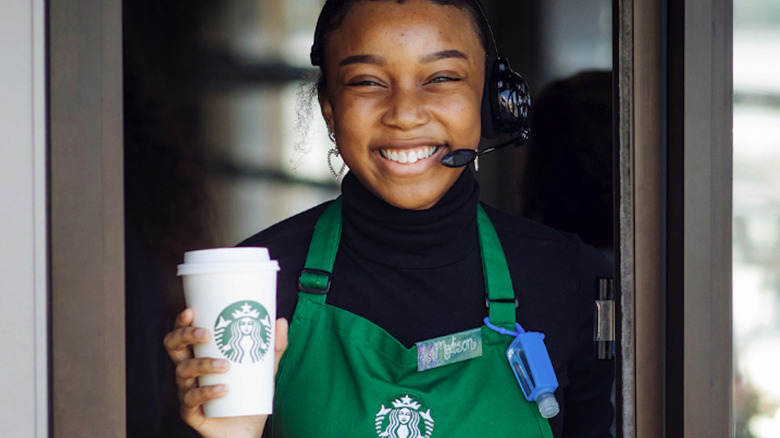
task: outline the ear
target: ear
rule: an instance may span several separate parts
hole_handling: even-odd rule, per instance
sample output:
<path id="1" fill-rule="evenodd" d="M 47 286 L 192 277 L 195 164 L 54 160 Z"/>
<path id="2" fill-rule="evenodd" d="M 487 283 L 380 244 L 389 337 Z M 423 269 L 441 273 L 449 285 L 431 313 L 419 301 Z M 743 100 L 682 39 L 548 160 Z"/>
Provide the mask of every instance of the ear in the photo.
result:
<path id="1" fill-rule="evenodd" d="M 327 125 L 329 132 L 334 132 L 334 127 L 333 112 L 332 107 L 330 101 L 327 96 L 323 91 L 318 94 L 318 98 L 321 110 L 321 113 Z"/>

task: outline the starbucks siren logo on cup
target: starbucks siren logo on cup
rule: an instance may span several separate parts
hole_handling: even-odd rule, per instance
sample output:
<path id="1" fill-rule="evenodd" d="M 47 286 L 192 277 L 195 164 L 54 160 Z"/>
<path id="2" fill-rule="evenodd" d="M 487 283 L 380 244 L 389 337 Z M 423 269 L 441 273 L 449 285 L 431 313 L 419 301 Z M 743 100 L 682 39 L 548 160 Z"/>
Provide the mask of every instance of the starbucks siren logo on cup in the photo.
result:
<path id="1" fill-rule="evenodd" d="M 261 304 L 253 301 L 239 301 L 225 308 L 220 314 L 214 326 L 215 341 L 220 351 L 230 362 L 241 363 L 255 363 L 262 359 L 268 351 L 271 343 L 272 323 L 269 314 Z"/>

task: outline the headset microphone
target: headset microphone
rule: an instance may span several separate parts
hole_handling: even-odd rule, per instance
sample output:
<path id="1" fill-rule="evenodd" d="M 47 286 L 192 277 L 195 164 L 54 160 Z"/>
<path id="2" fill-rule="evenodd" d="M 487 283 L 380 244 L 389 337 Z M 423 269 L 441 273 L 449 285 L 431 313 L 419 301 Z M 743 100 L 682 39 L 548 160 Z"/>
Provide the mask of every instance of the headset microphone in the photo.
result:
<path id="1" fill-rule="evenodd" d="M 460 149 L 451 152 L 441 159 L 441 164 L 447 167 L 455 168 L 465 166 L 475 160 L 478 156 L 486 154 L 507 146 L 512 145 L 519 146 L 525 143 L 528 139 L 528 131 L 526 130 L 515 136 L 510 140 L 503 143 L 480 150 L 472 149 Z"/>

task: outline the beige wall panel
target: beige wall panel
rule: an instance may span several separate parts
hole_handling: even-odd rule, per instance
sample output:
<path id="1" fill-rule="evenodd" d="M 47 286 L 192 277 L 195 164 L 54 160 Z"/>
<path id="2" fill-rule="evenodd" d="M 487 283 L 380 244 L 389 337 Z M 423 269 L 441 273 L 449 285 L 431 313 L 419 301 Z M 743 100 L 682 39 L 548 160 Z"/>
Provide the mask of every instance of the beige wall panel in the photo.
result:
<path id="1" fill-rule="evenodd" d="M 121 437 L 125 435 L 124 346 L 124 273 L 122 156 L 121 3 L 117 0 L 66 1 L 49 3 L 51 155 L 51 238 L 53 431 L 55 437 L 98 436 Z"/>

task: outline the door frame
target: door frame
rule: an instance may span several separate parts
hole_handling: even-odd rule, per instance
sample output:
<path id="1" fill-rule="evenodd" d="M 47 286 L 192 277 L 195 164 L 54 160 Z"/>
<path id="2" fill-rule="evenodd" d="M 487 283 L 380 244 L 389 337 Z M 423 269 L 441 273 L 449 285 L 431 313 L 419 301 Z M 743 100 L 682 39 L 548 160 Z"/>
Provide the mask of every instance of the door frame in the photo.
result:
<path id="1" fill-rule="evenodd" d="M 732 423 L 731 304 L 732 72 L 732 0 L 650 0 L 639 2 L 616 0 L 616 84 L 617 94 L 616 213 L 619 238 L 618 277 L 621 293 L 619 374 L 617 390 L 619 429 L 624 437 L 730 436 Z"/>

